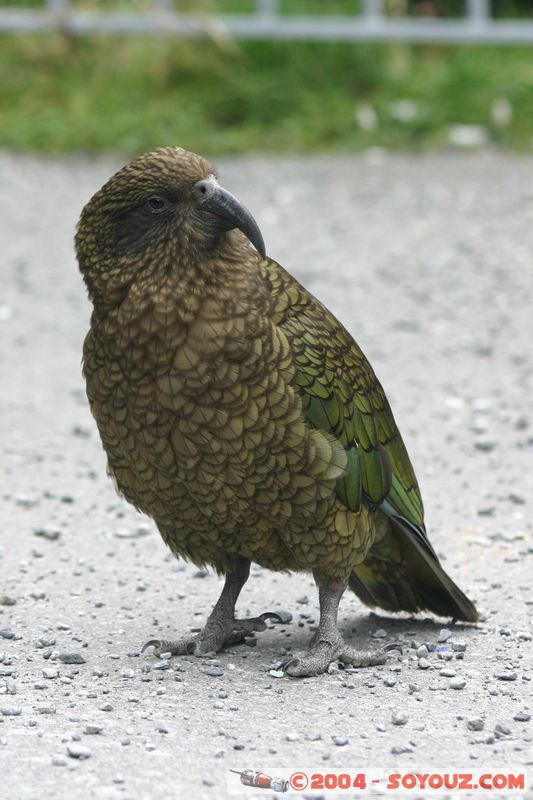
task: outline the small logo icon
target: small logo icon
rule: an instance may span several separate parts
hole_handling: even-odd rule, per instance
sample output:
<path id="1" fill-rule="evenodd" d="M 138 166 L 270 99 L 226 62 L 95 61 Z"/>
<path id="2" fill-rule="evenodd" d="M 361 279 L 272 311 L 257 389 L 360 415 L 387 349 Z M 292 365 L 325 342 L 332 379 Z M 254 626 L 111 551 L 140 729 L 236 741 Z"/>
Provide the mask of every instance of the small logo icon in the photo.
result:
<path id="1" fill-rule="evenodd" d="M 283 778 L 275 777 L 271 777 L 262 772 L 249 769 L 241 771 L 231 769 L 230 772 L 240 775 L 240 780 L 243 785 L 263 789 L 270 789 L 275 792 L 284 793 L 289 790 L 289 781 Z"/>

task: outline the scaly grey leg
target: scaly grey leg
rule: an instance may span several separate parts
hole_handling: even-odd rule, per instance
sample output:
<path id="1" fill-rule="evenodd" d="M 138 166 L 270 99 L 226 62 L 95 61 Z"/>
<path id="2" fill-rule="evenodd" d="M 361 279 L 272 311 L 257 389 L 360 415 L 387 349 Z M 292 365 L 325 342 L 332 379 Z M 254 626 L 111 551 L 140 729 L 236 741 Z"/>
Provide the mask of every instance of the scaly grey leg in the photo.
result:
<path id="1" fill-rule="evenodd" d="M 357 667 L 373 666 L 385 663 L 386 655 L 382 652 L 359 651 L 346 644 L 337 627 L 337 618 L 339 604 L 348 582 L 331 582 L 319 587 L 320 620 L 318 628 L 311 640 L 308 652 L 302 658 L 293 658 L 285 662 L 282 667 L 289 676 L 296 677 L 313 676 L 326 672 L 331 662 L 338 659 L 344 663 Z"/>
<path id="2" fill-rule="evenodd" d="M 282 622 L 282 618 L 274 612 L 266 612 L 255 618 L 243 619 L 235 619 L 234 615 L 236 602 L 242 588 L 249 577 L 250 560 L 238 557 L 233 569 L 226 574 L 225 583 L 219 598 L 207 620 L 205 627 L 199 634 L 187 636 L 175 641 L 152 639 L 144 644 L 142 651 L 153 645 L 156 656 L 166 652 L 176 655 L 192 654 L 202 656 L 217 652 L 225 646 L 241 643 L 253 632 L 264 631 L 267 627 L 266 620 L 270 619 L 277 622 Z"/>

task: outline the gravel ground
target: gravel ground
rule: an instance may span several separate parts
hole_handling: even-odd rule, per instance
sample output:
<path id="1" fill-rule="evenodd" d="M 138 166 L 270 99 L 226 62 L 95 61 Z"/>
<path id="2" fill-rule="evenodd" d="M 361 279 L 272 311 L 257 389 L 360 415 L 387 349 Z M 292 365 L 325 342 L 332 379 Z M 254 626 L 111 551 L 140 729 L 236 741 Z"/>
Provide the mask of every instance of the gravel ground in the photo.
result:
<path id="1" fill-rule="evenodd" d="M 293 613 L 293 622 L 258 635 L 256 648 L 243 646 L 207 661 L 188 657 L 165 662 L 138 651 L 147 637 L 168 637 L 200 626 L 220 591 L 220 580 L 170 558 L 153 525 L 118 498 L 105 474 L 103 453 L 85 399 L 79 361 L 90 309 L 72 252 L 73 227 L 82 205 L 119 163 L 110 159 L 43 160 L 0 154 L 0 222 L 3 264 L 0 291 L 1 436 L 0 643 L 0 762 L 3 799 L 58 798 L 192 798 L 204 800 L 226 797 L 227 770 L 272 766 L 284 775 L 294 766 L 414 769 L 528 769 L 532 779 L 531 662 L 533 454 L 533 192 L 533 161 L 487 154 L 472 156 L 393 157 L 375 152 L 359 158 L 223 159 L 218 163 L 224 184 L 252 209 L 263 230 L 268 251 L 294 273 L 342 319 L 370 357 L 387 390 L 422 484 L 431 538 L 450 572 L 483 610 L 483 623 L 442 633 L 447 621 L 369 613 L 352 595 L 344 598 L 339 619 L 346 635 L 364 647 L 403 640 L 403 655 L 394 652 L 386 666 L 353 672 L 333 670 L 320 678 L 293 680 L 268 671 L 291 651 L 302 650 L 317 619 L 317 602 L 310 577 L 272 574 L 256 567 L 239 603 L 240 614 L 282 609 Z"/>

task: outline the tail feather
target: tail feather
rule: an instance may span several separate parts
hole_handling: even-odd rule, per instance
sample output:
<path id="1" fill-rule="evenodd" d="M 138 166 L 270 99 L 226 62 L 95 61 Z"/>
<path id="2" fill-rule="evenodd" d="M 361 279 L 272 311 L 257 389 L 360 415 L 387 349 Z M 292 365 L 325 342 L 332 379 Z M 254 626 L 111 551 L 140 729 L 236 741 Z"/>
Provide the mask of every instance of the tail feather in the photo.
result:
<path id="1" fill-rule="evenodd" d="M 399 517 L 390 518 L 390 530 L 387 550 L 395 554 L 387 559 L 379 546 L 375 552 L 371 551 L 365 562 L 354 569 L 349 582 L 350 587 L 364 603 L 372 607 L 378 606 L 391 611 L 407 611 L 428 610 L 438 615 L 471 622 L 478 621 L 478 614 L 474 605 L 445 572 L 427 539 L 418 532 L 411 523 Z"/>

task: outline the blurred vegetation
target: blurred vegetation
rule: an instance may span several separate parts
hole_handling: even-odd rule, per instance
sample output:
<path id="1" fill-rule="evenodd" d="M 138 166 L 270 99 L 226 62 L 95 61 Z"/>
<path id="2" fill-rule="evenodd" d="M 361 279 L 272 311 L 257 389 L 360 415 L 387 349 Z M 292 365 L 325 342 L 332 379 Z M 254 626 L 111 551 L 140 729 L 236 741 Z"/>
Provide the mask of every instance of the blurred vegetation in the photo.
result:
<path id="1" fill-rule="evenodd" d="M 177 144 L 206 153 L 273 152 L 362 149 L 370 146 L 421 149 L 453 143 L 455 126 L 471 126 L 465 140 L 471 144 L 487 142 L 524 151 L 533 148 L 533 48 L 512 47 L 303 43 L 237 42 L 218 37 L 199 40 L 86 37 L 81 39 L 55 34 L 49 35 L 0 36 L 0 146 L 46 152 L 115 150 L 130 154 L 162 144 Z M 358 9 L 358 0 L 280 0 L 285 13 L 350 12 Z M 459 13 L 463 4 L 457 0 L 389 0 L 391 13 Z M 202 0 L 205 10 L 248 11 L 255 5 L 249 0 Z M 499 0 L 493 5 L 511 15 L 532 13 L 531 0 Z M 95 0 L 74 0 L 77 6 L 95 8 Z M 117 5 L 109 0 L 98 0 L 98 7 Z M 38 0 L 25 0 L 24 5 L 39 5 Z"/>

